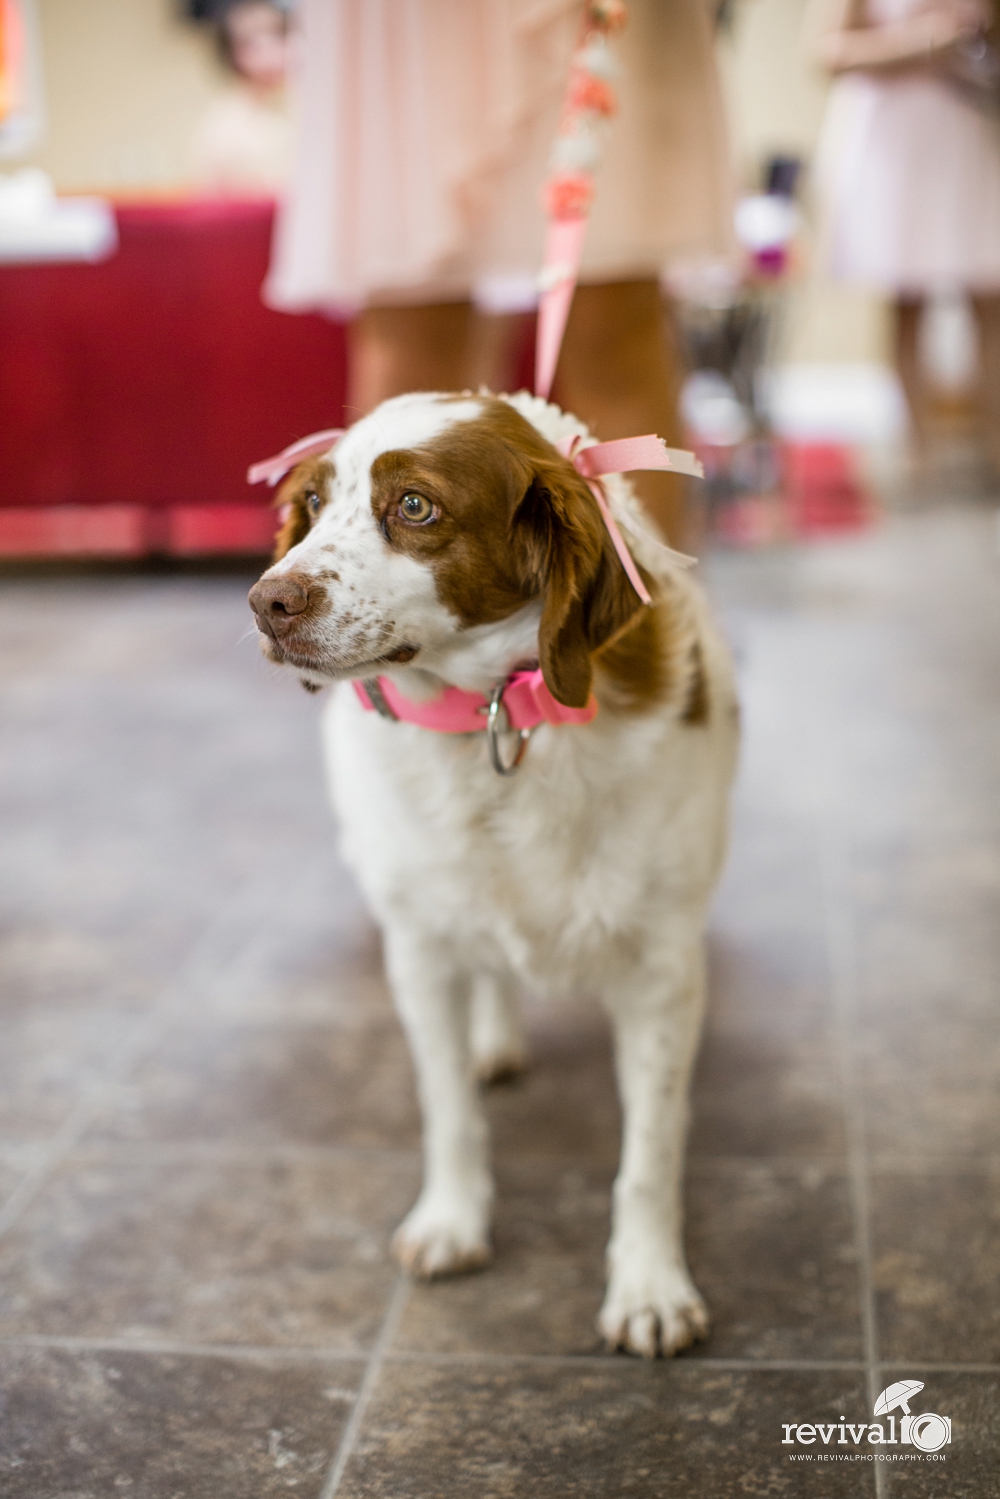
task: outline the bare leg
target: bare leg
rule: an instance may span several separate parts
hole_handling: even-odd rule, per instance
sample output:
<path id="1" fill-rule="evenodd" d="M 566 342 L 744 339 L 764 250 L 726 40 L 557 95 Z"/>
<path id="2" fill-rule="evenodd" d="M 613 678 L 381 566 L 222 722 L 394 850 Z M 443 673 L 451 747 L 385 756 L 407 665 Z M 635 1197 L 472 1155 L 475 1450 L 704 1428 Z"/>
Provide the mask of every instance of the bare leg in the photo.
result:
<path id="1" fill-rule="evenodd" d="M 424 1181 L 418 1201 L 398 1229 L 392 1245 L 399 1261 L 413 1274 L 428 1277 L 477 1268 L 488 1261 L 493 1186 L 488 1163 L 487 1132 L 472 1071 L 469 1045 L 470 1011 L 468 985 L 445 946 L 413 932 L 390 928 L 386 933 L 386 960 L 396 1005 L 408 1037 L 415 1067 L 423 1117 Z"/>
<path id="2" fill-rule="evenodd" d="M 519 1074 L 525 1069 L 527 1056 L 513 980 L 506 976 L 484 972 L 476 976 L 472 985 L 471 1014 L 471 1050 L 475 1074 L 483 1083 L 489 1083 Z"/>
<path id="3" fill-rule="evenodd" d="M 518 355 L 524 342 L 529 336 L 534 313 L 515 312 L 511 313 L 479 313 L 475 316 L 472 337 L 471 377 L 470 382 L 473 389 L 483 386 L 496 393 L 509 392 L 518 388 L 517 369 Z"/>
<path id="4" fill-rule="evenodd" d="M 914 450 L 919 461 L 927 457 L 929 421 L 926 384 L 921 366 L 919 344 L 919 337 L 924 305 L 922 300 L 899 298 L 895 305 L 895 354 L 897 369 L 907 402 L 911 422 Z"/>
<path id="5" fill-rule="evenodd" d="M 566 332 L 555 395 L 563 406 L 579 415 L 604 440 L 655 430 L 672 446 L 681 442 L 677 408 L 681 369 L 665 330 L 664 306 L 657 283 L 653 280 L 578 287 Z M 408 307 L 366 308 L 351 325 L 348 415 L 353 420 L 385 399 L 412 390 L 460 390 L 482 382 L 493 388 L 509 384 L 511 353 L 521 328 L 518 318 L 479 319 L 474 343 L 471 304 L 464 302 Z M 636 474 L 633 483 L 653 520 L 674 545 L 689 545 L 685 480 L 662 474 Z"/>
<path id="6" fill-rule="evenodd" d="M 573 301 L 556 378 L 555 397 L 561 406 L 582 418 L 603 441 L 656 431 L 671 446 L 682 445 L 678 408 L 682 369 L 657 281 L 651 279 L 578 287 Z M 689 544 L 686 480 L 668 474 L 633 474 L 632 481 L 649 515 L 672 545 L 684 548 Z"/>
<path id="7" fill-rule="evenodd" d="M 609 1345 L 649 1356 L 671 1354 L 707 1332 L 708 1314 L 686 1268 L 682 1230 L 682 1185 L 690 1074 L 700 1029 L 704 987 L 701 921 L 676 919 L 665 971 L 629 977 L 605 1000 L 615 1026 L 616 1064 L 624 1118 L 621 1163 L 614 1187 L 612 1233 L 608 1248 L 609 1283 L 597 1325 Z"/>
<path id="8" fill-rule="evenodd" d="M 468 301 L 433 305 L 366 308 L 349 327 L 349 364 L 348 417 L 351 421 L 373 409 L 384 399 L 411 391 L 454 391 L 468 388 L 470 372 L 470 332 L 473 312 Z"/>
<path id="9" fill-rule="evenodd" d="M 973 296 L 972 303 L 977 322 L 979 335 L 979 365 L 978 380 L 979 412 L 983 442 L 995 470 L 1000 474 L 1000 295 Z"/>

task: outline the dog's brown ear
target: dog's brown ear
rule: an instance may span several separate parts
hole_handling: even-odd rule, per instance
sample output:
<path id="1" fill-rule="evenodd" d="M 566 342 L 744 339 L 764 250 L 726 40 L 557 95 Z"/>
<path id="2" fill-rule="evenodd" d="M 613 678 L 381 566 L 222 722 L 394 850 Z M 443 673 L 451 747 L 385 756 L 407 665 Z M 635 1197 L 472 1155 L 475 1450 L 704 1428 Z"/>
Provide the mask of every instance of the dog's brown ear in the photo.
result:
<path id="1" fill-rule="evenodd" d="M 630 625 L 643 607 L 618 558 L 590 488 L 569 461 L 561 458 L 537 466 L 534 478 L 514 517 L 514 537 L 525 548 L 528 566 L 537 578 L 543 604 L 539 633 L 539 662 L 547 686 L 557 700 L 569 707 L 584 707 L 589 699 L 592 681 L 591 655 Z"/>
<path id="2" fill-rule="evenodd" d="M 307 535 L 310 528 L 310 517 L 301 496 L 298 482 L 293 475 L 280 488 L 274 502 L 279 516 L 280 526 L 275 538 L 272 562 L 277 562 L 282 558 Z"/>
<path id="3" fill-rule="evenodd" d="M 313 518 L 310 513 L 309 498 L 318 496 L 325 503 L 334 474 L 333 464 L 330 460 L 313 458 L 299 463 L 285 479 L 278 492 L 274 503 L 279 512 L 280 528 L 276 536 L 273 561 L 278 562 L 293 547 L 303 540 L 311 528 Z"/>

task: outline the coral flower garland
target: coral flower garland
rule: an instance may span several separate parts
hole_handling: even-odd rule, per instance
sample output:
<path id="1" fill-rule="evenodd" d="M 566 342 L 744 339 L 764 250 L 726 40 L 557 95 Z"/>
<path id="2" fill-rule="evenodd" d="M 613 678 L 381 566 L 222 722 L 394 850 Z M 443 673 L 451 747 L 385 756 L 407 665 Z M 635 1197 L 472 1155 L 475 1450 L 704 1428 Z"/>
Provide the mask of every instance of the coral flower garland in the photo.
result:
<path id="1" fill-rule="evenodd" d="M 587 217 L 594 195 L 594 171 L 600 159 L 600 128 L 617 111 L 617 99 L 611 82 L 616 66 L 606 38 L 623 27 L 628 16 L 623 0 L 593 0 L 587 7 L 580 44 L 574 56 L 551 160 L 551 171 L 543 189 L 543 201 L 549 220 L 543 267 L 539 282 L 541 294 L 536 349 L 535 393 L 547 399 L 549 395 L 581 258 Z"/>

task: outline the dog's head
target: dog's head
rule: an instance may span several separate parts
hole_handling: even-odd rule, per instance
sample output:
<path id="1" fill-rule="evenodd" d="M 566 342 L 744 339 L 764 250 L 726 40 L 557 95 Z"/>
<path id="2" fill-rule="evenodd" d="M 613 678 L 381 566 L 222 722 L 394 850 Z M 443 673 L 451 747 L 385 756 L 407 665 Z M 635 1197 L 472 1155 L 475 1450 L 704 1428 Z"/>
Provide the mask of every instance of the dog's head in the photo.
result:
<path id="1" fill-rule="evenodd" d="M 571 464 L 508 402 L 487 396 L 412 395 L 388 401 L 352 427 L 329 454 L 300 463 L 278 494 L 286 515 L 277 543 L 276 561 L 249 593 L 266 655 L 298 669 L 309 683 L 369 677 L 407 662 L 446 675 L 449 659 L 469 641 L 501 637 L 527 634 L 553 696 L 568 706 L 583 707 L 591 690 L 591 656 L 632 623 L 641 605 L 620 564 L 588 485 Z"/>

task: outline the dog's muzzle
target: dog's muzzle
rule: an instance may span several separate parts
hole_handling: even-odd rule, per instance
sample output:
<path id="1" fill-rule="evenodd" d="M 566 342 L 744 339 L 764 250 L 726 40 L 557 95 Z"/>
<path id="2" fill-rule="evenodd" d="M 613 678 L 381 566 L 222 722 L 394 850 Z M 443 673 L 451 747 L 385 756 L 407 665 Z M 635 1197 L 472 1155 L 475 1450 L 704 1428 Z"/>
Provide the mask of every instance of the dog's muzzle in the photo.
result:
<path id="1" fill-rule="evenodd" d="M 263 577 L 249 592 L 249 603 L 255 615 L 258 630 L 278 642 L 295 629 L 300 617 L 306 612 L 309 602 L 309 590 L 306 581 L 292 572 L 271 578 Z"/>

